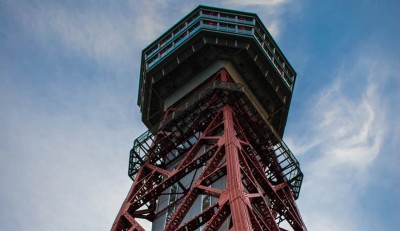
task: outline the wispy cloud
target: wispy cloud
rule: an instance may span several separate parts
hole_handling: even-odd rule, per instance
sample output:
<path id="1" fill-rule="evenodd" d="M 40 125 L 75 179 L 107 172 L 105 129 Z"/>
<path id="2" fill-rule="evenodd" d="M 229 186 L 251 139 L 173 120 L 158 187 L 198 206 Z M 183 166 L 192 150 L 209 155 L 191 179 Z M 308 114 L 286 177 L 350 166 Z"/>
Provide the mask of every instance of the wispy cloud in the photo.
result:
<path id="1" fill-rule="evenodd" d="M 319 135 L 320 144 L 325 152 L 324 154 L 330 164 L 339 165 L 343 164 L 346 165 L 356 166 L 361 168 L 366 167 L 375 159 L 379 152 L 386 127 L 384 122 L 385 110 L 379 103 L 380 99 L 376 91 L 376 84 L 369 80 L 360 97 L 352 98 L 344 95 L 343 83 L 338 80 L 327 89 L 322 94 L 314 109 L 316 119 L 316 130 Z"/>
<path id="2" fill-rule="evenodd" d="M 121 15 L 130 9 L 118 10 L 114 9 L 123 6 L 111 5 L 107 7 L 72 5 L 62 5 L 58 2 L 37 3 L 9 1 L 6 5 L 13 24 L 7 28 L 11 38 L 24 38 L 17 41 L 5 41 L 10 45 L 27 50 L 26 55 L 22 57 L 0 54 L 2 60 L 9 60 L 13 65 L 7 66 L 3 64 L 0 73 L 0 111 L 0 172 L 3 177 L 0 180 L 0 230 L 102 230 L 110 228 L 131 183 L 127 175 L 127 159 L 132 140 L 145 130 L 140 120 L 140 115 L 133 99 L 137 82 L 133 78 L 139 74 L 139 70 L 132 67 L 134 62 L 139 66 L 140 62 L 131 58 L 135 54 L 140 57 L 141 41 L 135 39 L 134 16 L 128 17 Z M 44 52 L 53 59 L 38 60 Z M 77 63 L 86 63 L 78 69 L 69 68 Z M 13 49 L 0 47 L 6 51 Z"/>
<path id="3" fill-rule="evenodd" d="M 285 14 L 291 11 L 291 9 L 296 8 L 297 10 L 298 6 L 297 3 L 290 0 L 242 0 L 224 0 L 222 2 L 225 7 L 232 7 L 232 6 L 241 8 L 242 10 L 245 9 L 258 14 L 258 15 L 265 24 L 267 28 L 274 38 L 278 40 L 284 27 L 282 21 L 284 21 Z"/>
<path id="4" fill-rule="evenodd" d="M 233 4 L 242 5 L 258 5 L 275 6 L 280 5 L 288 2 L 290 0 L 227 0 L 225 1 L 229 2 Z"/>
<path id="5" fill-rule="evenodd" d="M 122 18 L 108 18 L 105 12 L 93 11 L 83 8 L 76 8 L 72 9 L 56 3 L 50 4 L 22 4 L 20 8 L 15 9 L 17 14 L 28 33 L 33 37 L 34 41 L 41 45 L 45 49 L 55 49 L 64 48 L 66 52 L 93 59 L 102 63 L 111 61 L 121 56 L 121 52 L 126 52 L 126 46 L 129 46 L 126 40 L 130 30 L 124 31 L 121 29 L 126 27 Z"/>
<path id="6" fill-rule="evenodd" d="M 135 29 L 135 38 L 143 41 L 147 43 L 146 45 L 159 36 L 167 29 L 165 24 L 171 23 L 171 19 L 178 16 L 168 14 L 171 13 L 171 9 L 167 9 L 169 2 L 165 0 L 147 1 L 131 1 L 131 5 L 135 8 L 135 20 L 133 21 Z"/>
<path id="7" fill-rule="evenodd" d="M 79 58 L 90 59 L 103 66 L 113 68 L 121 64 L 132 63 L 134 56 L 140 57 L 140 50 L 152 40 L 161 34 L 166 28 L 165 24 L 167 1 L 163 0 L 151 1 L 132 1 L 127 4 L 121 4 L 114 2 L 106 3 L 103 8 L 93 4 L 81 3 L 81 7 L 73 6 L 63 3 L 52 2 L 50 3 L 26 3 L 20 4 L 14 3 L 10 3 L 10 8 L 23 27 L 27 35 L 31 37 L 34 42 L 50 53 L 54 53 L 54 50 L 62 49 L 70 55 L 75 55 Z"/>
<path id="8" fill-rule="evenodd" d="M 289 147 L 304 160 L 302 164 L 305 177 L 300 204 L 302 213 L 311 230 L 362 230 L 362 219 L 369 215 L 353 212 L 360 209 L 357 199 L 363 192 L 370 179 L 369 169 L 379 156 L 384 155 L 383 148 L 388 129 L 393 123 L 387 120 L 389 113 L 393 113 L 393 109 L 389 108 L 383 97 L 385 93 L 384 87 L 393 75 L 393 67 L 386 59 L 382 59 L 379 55 L 366 52 L 364 47 L 358 47 L 344 62 L 334 81 L 309 99 L 316 102 L 311 108 L 307 108 L 309 121 L 297 136 L 289 135 L 288 139 Z M 351 65 L 346 64 L 351 60 Z"/>
<path id="9" fill-rule="evenodd" d="M 100 230 L 109 229 L 131 184 L 127 174 L 127 159 L 132 140 L 145 130 L 140 120 L 134 97 L 137 87 L 141 50 L 198 4 L 212 5 L 257 13 L 275 37 L 284 36 L 286 14 L 291 14 L 293 8 L 299 9 L 299 2 L 287 0 L 268 1 L 254 0 L 250 1 L 226 0 L 220 2 L 206 1 L 185 3 L 175 0 L 104 2 L 12 1 L 2 2 L 0 18 L 2 40 L 0 58 L 0 175 L 0 230 Z M 299 202 L 300 210 L 310 230 L 364 230 L 362 224 L 367 217 L 358 199 L 373 178 L 369 172 L 376 162 L 389 158 L 390 166 L 383 166 L 386 175 L 376 180 L 384 184 L 390 173 L 395 172 L 397 182 L 400 175 L 398 165 L 399 159 L 396 152 L 384 152 L 387 144 L 397 149 L 400 132 L 398 99 L 400 94 L 394 87 L 400 85 L 398 76 L 399 68 L 389 57 L 375 51 L 370 43 L 345 53 L 347 57 L 337 75 L 335 80 L 315 93 L 309 101 L 318 102 L 306 110 L 310 112 L 306 117 L 311 120 L 297 132 L 287 133 L 289 146 L 299 158 L 305 173 L 305 179 Z"/>
<path id="10" fill-rule="evenodd" d="M 269 23 L 269 25 L 267 27 L 268 30 L 272 36 L 276 39 L 278 39 L 280 37 L 281 29 L 280 20 L 278 19 L 275 20 Z"/>

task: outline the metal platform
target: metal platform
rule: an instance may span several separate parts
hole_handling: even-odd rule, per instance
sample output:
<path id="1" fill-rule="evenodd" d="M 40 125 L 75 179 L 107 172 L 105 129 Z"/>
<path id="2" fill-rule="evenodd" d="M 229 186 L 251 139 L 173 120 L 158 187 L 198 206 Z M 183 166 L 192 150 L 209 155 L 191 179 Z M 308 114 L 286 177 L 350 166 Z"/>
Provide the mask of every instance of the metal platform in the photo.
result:
<path id="1" fill-rule="evenodd" d="M 149 130 L 136 139 L 130 152 L 128 174 L 134 182 L 112 227 L 112 231 L 145 231 L 137 219 L 145 219 L 152 222 L 152 231 L 178 230 L 186 231 L 193 230 L 258 230 L 281 231 L 288 227 L 295 231 L 307 231 L 295 201 L 299 197 L 303 176 L 299 163 L 282 139 L 285 128 L 296 77 L 296 73 L 256 14 L 204 6 L 200 5 L 142 51 L 138 104 L 142 114 L 142 120 Z"/>
<path id="2" fill-rule="evenodd" d="M 130 153 L 129 170 L 128 174 L 134 180 L 136 175 L 143 163 L 151 159 L 153 164 L 167 168 L 172 163 L 183 156 L 195 143 L 202 132 L 200 124 L 211 118 L 213 113 L 226 104 L 230 104 L 241 119 L 242 123 L 246 125 L 248 136 L 253 138 L 254 142 L 253 147 L 258 147 L 258 151 L 265 159 L 276 160 L 275 165 L 267 169 L 265 173 L 271 182 L 278 184 L 277 175 L 270 169 L 274 168 L 274 171 L 280 172 L 285 179 L 290 185 L 295 198 L 298 198 L 303 177 L 299 163 L 288 147 L 275 131 L 272 126 L 264 121 L 252 104 L 246 96 L 244 87 L 239 84 L 226 82 L 212 82 L 200 91 L 184 100 L 177 108 L 180 109 L 175 111 L 164 119 L 162 124 L 157 125 L 158 129 L 149 130 L 143 134 L 134 141 L 134 145 Z M 197 121 L 200 129 L 189 132 L 185 131 L 188 123 L 192 123 L 198 116 L 204 119 Z M 226 95 L 213 103 L 218 106 L 210 108 L 203 105 L 216 95 L 222 94 Z M 160 134 L 165 134 L 168 130 L 169 134 L 160 139 Z M 187 134 L 183 137 L 178 134 Z M 244 103 L 238 104 L 242 99 Z M 269 143 L 269 147 L 263 147 Z M 151 152 L 151 156 L 147 155 Z"/>
<path id="3" fill-rule="evenodd" d="M 249 90 L 253 92 L 261 105 L 273 120 L 272 124 L 281 137 L 283 134 L 296 77 L 295 72 L 257 15 L 253 14 L 210 7 L 199 6 L 151 44 L 143 50 L 142 57 L 138 103 L 141 108 L 143 122 L 150 128 L 161 121 L 165 108 L 164 99 L 170 96 L 171 92 L 175 92 L 188 82 L 195 78 L 199 73 L 219 60 L 231 61 L 245 82 L 249 84 Z"/>

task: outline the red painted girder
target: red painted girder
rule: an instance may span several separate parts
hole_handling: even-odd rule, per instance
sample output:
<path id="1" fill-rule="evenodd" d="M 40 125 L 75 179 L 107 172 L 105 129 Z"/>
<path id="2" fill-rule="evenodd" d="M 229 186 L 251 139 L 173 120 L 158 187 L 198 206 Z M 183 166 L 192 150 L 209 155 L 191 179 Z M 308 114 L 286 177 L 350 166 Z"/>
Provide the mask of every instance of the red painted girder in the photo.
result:
<path id="1" fill-rule="evenodd" d="M 216 203 L 207 208 L 206 210 L 194 217 L 190 220 L 181 226 L 177 229 L 175 230 L 178 231 L 195 230 L 205 223 L 207 223 L 207 220 L 211 219 L 214 214 L 215 210 L 217 210 L 219 206 L 218 203 Z M 201 218 L 202 222 L 198 222 Z"/>
<path id="2" fill-rule="evenodd" d="M 216 231 L 218 230 L 229 215 L 229 202 L 227 198 L 225 196 L 225 199 L 221 198 L 220 199 L 219 203 L 219 207 L 218 209 L 210 219 L 207 224 L 204 228 L 203 231 Z"/>
<path id="3" fill-rule="evenodd" d="M 173 230 L 177 229 L 187 213 L 190 209 L 198 196 L 198 193 L 195 187 L 192 187 L 186 195 L 183 200 L 175 211 L 174 215 L 171 218 L 166 225 L 164 230 Z"/>
<path id="4" fill-rule="evenodd" d="M 253 185 L 256 189 L 258 193 L 252 194 L 250 195 L 253 197 L 260 197 L 264 204 L 267 205 L 268 203 L 257 185 L 257 182 L 251 171 L 251 169 L 242 153 L 240 153 L 240 157 L 243 163 L 242 165 L 243 175 L 249 179 L 249 180 Z M 265 206 L 264 211 L 260 211 L 260 212 L 263 216 L 263 217 L 271 229 L 275 231 L 279 230 L 278 226 L 275 222 L 275 218 L 272 213 L 271 209 L 268 206 Z M 249 197 L 249 193 L 245 196 Z M 257 205 L 260 206 L 260 204 Z"/>
<path id="5" fill-rule="evenodd" d="M 218 116 L 217 114 L 208 125 L 205 130 L 205 132 L 203 132 L 199 139 L 189 152 L 188 152 L 180 163 L 177 168 L 178 170 L 181 169 L 193 160 L 194 156 L 198 153 L 197 152 L 201 147 L 202 143 L 201 141 L 205 139 L 206 140 L 215 140 L 215 144 L 221 138 L 219 137 L 214 137 L 216 138 L 208 137 L 207 135 L 213 126 L 216 122 L 218 118 Z"/>
<path id="6" fill-rule="evenodd" d="M 212 171 L 219 166 L 214 163 L 215 159 L 218 164 L 221 160 L 221 156 L 223 156 L 221 153 L 221 147 L 220 149 L 219 147 L 205 167 L 205 168 L 198 178 L 194 184 L 194 188 L 193 186 L 186 195 L 181 203 L 176 210 L 174 214 L 166 225 L 165 230 L 174 230 L 179 227 L 179 226 L 187 212 L 189 211 L 196 199 L 199 194 L 199 189 L 198 191 L 197 186 L 201 186 L 201 182 L 208 171 Z"/>
<path id="7" fill-rule="evenodd" d="M 233 225 L 233 229 L 239 231 L 251 230 L 251 224 L 249 215 L 244 200 L 244 189 L 241 178 L 240 169 L 238 149 L 239 143 L 234 130 L 233 113 L 232 109 L 227 105 L 223 107 L 224 123 L 224 140 L 226 151 L 227 179 L 227 192 L 229 196 L 230 207 L 234 226 Z"/>
<path id="8" fill-rule="evenodd" d="M 132 225 L 132 227 L 128 230 L 144 231 L 146 230 L 141 226 L 141 225 L 137 223 L 135 219 L 128 213 L 126 213 L 123 215 Z"/>
<path id="9" fill-rule="evenodd" d="M 146 162 L 144 166 L 149 168 L 162 174 L 167 177 L 170 177 L 172 174 L 173 173 L 165 169 L 163 169 L 154 165 L 149 163 L 150 162 Z"/>
<path id="10" fill-rule="evenodd" d="M 151 190 L 147 192 L 141 197 L 131 202 L 131 206 L 133 210 L 140 208 L 141 206 L 147 202 L 152 198 L 156 198 L 157 197 L 167 188 L 171 186 L 175 183 L 181 179 L 188 173 L 195 169 L 199 168 L 211 157 L 212 157 L 217 149 L 217 146 L 212 146 L 204 153 L 185 166 L 175 172 L 172 176 L 167 178 L 157 185 Z"/>
<path id="11" fill-rule="evenodd" d="M 225 191 L 214 188 L 208 187 L 201 185 L 197 185 L 199 186 L 196 186 L 202 193 L 203 194 L 211 196 L 217 198 L 221 197 L 219 196 Z"/>
<path id="12" fill-rule="evenodd" d="M 299 230 L 307 230 L 302 228 L 302 227 L 306 228 L 305 227 L 301 219 L 299 219 L 299 213 L 297 209 L 294 210 L 290 208 L 288 209 L 285 202 L 284 201 L 274 188 L 266 177 L 263 171 L 260 171 L 260 169 L 256 167 L 254 167 L 253 170 L 253 174 L 256 174 L 258 179 L 257 181 L 260 182 L 260 186 L 263 187 L 264 190 L 267 194 L 271 200 L 276 200 L 276 204 L 274 207 L 278 213 L 283 213 L 283 214 L 288 221 L 288 222 L 293 221 L 295 225 L 295 227 L 293 227 Z M 248 161 L 249 160 L 252 165 L 252 166 L 256 166 L 257 166 L 258 162 L 253 160 L 253 158 L 250 158 L 250 155 L 245 155 Z M 293 197 L 286 198 L 290 203 L 294 203 L 294 199 Z"/>
<path id="13" fill-rule="evenodd" d="M 121 218 L 127 211 L 129 207 L 129 202 L 130 198 L 132 198 L 134 193 L 141 187 L 141 184 L 139 183 L 146 173 L 144 169 L 142 168 L 138 171 L 137 176 L 137 178 L 136 178 L 134 183 L 130 189 L 130 190 L 125 200 L 122 205 L 120 210 L 111 229 L 111 231 L 119 231 L 118 229 L 121 222 Z M 131 222 L 128 218 L 124 217 L 131 223 L 132 227 L 141 227 L 133 218 L 133 222 Z"/>

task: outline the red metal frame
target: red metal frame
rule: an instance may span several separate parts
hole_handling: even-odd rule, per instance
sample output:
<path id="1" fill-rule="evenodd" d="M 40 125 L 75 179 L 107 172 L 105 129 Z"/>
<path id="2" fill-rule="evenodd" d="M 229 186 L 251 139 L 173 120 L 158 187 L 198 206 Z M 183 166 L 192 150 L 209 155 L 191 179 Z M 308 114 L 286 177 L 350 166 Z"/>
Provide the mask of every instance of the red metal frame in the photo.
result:
<path id="1" fill-rule="evenodd" d="M 288 178 L 283 175 L 283 170 L 274 154 L 273 148 L 277 143 L 276 139 L 261 134 L 266 132 L 258 132 L 257 124 L 266 123 L 254 110 L 246 109 L 252 107 L 243 92 L 233 92 L 228 89 L 220 89 L 199 100 L 198 106 L 188 108 L 183 113 L 182 119 L 177 118 L 167 123 L 154 134 L 154 142 L 149 149 L 136 175 L 135 180 L 127 197 L 124 202 L 112 227 L 112 231 L 133 230 L 141 231 L 145 229 L 134 219 L 140 218 L 152 221 L 169 207 L 157 212 L 157 201 L 163 190 L 177 183 L 184 193 L 171 206 L 178 205 L 173 215 L 163 230 L 195 230 L 201 226 L 203 230 L 218 230 L 224 222 L 228 222 L 230 230 L 242 231 L 247 230 L 268 230 L 273 231 L 286 230 L 278 226 L 284 219 L 294 230 L 307 230 L 296 206 L 293 188 Z M 184 224 L 182 221 L 199 195 L 207 195 L 219 200 Z M 168 152 L 179 145 L 187 141 L 194 134 L 200 134 L 196 142 L 176 157 L 181 160 L 173 172 L 168 170 Z M 197 179 L 187 188 L 180 184 L 180 180 L 194 170 L 202 171 Z M 223 68 L 211 81 L 230 82 L 229 74 Z M 222 190 L 209 186 L 221 177 L 226 175 L 226 189 Z M 206 143 L 208 148 L 203 154 L 198 155 L 199 148 Z M 223 131 L 222 134 L 216 135 L 218 129 Z"/>

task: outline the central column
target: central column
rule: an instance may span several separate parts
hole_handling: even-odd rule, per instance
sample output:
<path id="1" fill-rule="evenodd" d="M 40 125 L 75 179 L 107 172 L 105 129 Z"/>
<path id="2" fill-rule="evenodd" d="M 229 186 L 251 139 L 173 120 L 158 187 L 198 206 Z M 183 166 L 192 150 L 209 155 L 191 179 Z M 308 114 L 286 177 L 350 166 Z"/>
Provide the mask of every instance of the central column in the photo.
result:
<path id="1" fill-rule="evenodd" d="M 245 196 L 244 187 L 241 178 L 241 170 L 239 160 L 238 152 L 238 148 L 240 144 L 237 138 L 234 125 L 233 115 L 233 111 L 231 107 L 227 105 L 223 107 L 224 125 L 224 139 L 226 156 L 227 174 L 227 193 L 228 193 L 232 217 L 234 226 L 233 225 L 233 230 L 240 231 L 251 230 L 251 225 L 250 218 L 245 200 Z"/>

